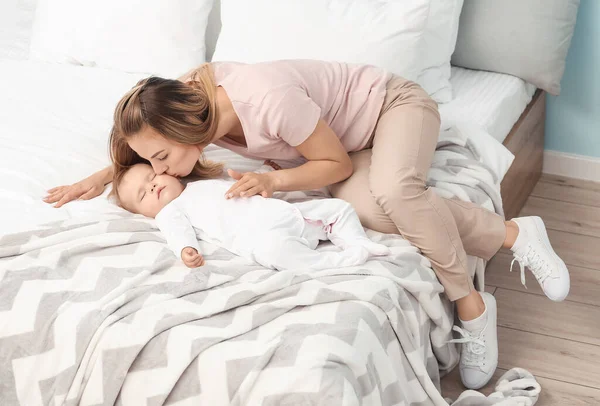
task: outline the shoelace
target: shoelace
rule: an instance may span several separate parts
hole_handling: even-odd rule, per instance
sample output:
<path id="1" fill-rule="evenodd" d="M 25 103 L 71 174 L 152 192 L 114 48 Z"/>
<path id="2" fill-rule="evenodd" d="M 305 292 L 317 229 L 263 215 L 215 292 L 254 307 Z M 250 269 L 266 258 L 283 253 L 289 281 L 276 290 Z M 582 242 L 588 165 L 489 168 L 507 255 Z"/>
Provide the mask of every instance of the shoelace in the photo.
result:
<path id="1" fill-rule="evenodd" d="M 551 275 L 551 271 L 549 265 L 540 257 L 538 253 L 534 251 L 532 247 L 529 245 L 525 255 L 521 256 L 514 254 L 514 258 L 511 263 L 510 272 L 513 272 L 513 266 L 516 261 L 519 264 L 521 273 L 521 284 L 527 289 L 525 275 L 525 267 L 528 267 L 541 285 L 544 282 L 546 278 Z"/>
<path id="2" fill-rule="evenodd" d="M 485 353 L 486 348 L 485 343 L 482 338 L 485 330 L 485 326 L 477 337 L 469 332 L 469 331 L 454 325 L 453 330 L 459 333 L 464 338 L 454 339 L 447 342 L 450 343 L 461 343 L 466 345 L 467 350 L 460 359 L 462 363 L 467 366 L 481 366 L 483 362 L 483 356 Z"/>

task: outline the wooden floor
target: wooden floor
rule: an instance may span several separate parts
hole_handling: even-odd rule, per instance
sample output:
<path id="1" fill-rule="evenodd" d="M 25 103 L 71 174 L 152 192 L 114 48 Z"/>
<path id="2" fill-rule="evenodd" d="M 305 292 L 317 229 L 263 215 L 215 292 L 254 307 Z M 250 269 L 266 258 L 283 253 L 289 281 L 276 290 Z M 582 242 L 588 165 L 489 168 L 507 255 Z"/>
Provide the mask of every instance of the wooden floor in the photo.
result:
<path id="1" fill-rule="evenodd" d="M 600 183 L 596 183 L 554 176 L 543 176 L 521 212 L 521 216 L 538 215 L 544 219 L 554 248 L 567 264 L 571 277 L 571 290 L 566 302 L 555 303 L 546 298 L 532 274 L 527 270 L 527 289 L 521 285 L 519 272 L 509 273 L 511 257 L 506 250 L 501 252 L 489 263 L 486 274 L 486 290 L 495 295 L 498 306 L 499 364 L 498 369 L 490 384 L 482 390 L 486 395 L 493 391 L 493 385 L 499 376 L 512 367 L 522 367 L 533 373 L 543 387 L 538 406 L 600 406 Z M 453 372 L 442 380 L 443 395 L 455 399 L 462 390 L 457 367 Z"/>

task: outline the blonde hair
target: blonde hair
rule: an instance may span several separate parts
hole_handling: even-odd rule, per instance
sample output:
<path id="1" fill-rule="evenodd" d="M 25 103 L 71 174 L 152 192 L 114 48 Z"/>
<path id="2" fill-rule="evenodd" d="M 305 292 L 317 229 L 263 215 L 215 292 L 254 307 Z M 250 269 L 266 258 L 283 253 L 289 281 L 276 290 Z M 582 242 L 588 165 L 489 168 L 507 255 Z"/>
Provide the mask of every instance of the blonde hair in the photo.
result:
<path id="1" fill-rule="evenodd" d="M 141 157 L 126 142 L 148 126 L 152 128 L 167 139 L 181 144 L 206 146 L 214 139 L 218 122 L 218 111 L 216 107 L 216 86 L 212 69 L 210 64 L 205 64 L 186 75 L 186 83 L 176 80 L 152 77 L 141 80 L 128 92 L 120 100 L 114 112 L 114 125 L 110 135 L 110 155 L 114 168 L 114 178 L 123 170 L 139 163 L 151 164 Z M 209 161 L 202 156 L 193 169 L 191 174 L 203 178 L 215 178 L 221 176 L 223 169 L 223 164 Z"/>

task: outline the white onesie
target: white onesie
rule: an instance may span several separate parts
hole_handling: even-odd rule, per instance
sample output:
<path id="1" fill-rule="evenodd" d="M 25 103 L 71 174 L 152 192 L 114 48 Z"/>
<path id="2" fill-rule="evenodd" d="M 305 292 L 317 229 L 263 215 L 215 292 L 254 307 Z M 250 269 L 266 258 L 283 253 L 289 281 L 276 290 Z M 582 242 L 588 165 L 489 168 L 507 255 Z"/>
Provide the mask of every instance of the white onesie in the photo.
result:
<path id="1" fill-rule="evenodd" d="M 202 239 L 220 246 L 238 255 L 249 258 L 267 267 L 275 269 L 306 269 L 315 270 L 364 264 L 370 255 L 388 255 L 389 249 L 368 239 L 355 212 L 347 202 L 339 199 L 316 200 L 299 203 L 290 203 L 278 199 L 255 196 L 249 198 L 225 199 L 224 195 L 235 182 L 224 180 L 203 180 L 189 183 L 181 194 L 161 210 L 156 217 L 157 225 L 164 234 L 170 247 L 179 259 L 184 247 L 193 247 L 201 253 L 196 235 Z M 320 240 L 329 240 L 343 250 L 320 252 L 315 250 Z"/>

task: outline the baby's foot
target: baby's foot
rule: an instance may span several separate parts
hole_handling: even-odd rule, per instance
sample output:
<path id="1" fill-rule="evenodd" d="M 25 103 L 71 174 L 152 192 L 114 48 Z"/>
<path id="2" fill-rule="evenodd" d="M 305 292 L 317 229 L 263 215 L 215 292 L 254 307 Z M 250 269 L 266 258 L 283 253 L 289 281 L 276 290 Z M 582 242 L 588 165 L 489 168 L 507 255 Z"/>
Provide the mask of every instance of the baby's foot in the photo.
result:
<path id="1" fill-rule="evenodd" d="M 342 260 L 343 266 L 357 266 L 365 264 L 369 258 L 370 254 L 364 247 L 357 245 L 348 246 L 338 253 L 343 259 Z"/>

